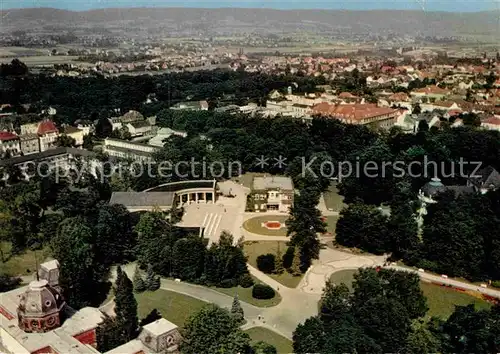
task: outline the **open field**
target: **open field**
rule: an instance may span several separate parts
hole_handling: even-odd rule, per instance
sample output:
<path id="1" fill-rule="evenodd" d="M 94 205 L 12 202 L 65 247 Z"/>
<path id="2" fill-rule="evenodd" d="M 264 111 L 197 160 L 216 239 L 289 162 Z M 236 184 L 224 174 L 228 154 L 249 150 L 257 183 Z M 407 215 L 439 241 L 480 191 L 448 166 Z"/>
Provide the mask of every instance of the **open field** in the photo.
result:
<path id="1" fill-rule="evenodd" d="M 238 298 L 242 301 L 253 305 L 259 307 L 272 307 L 277 305 L 281 302 L 282 298 L 278 292 L 275 293 L 275 297 L 271 299 L 256 299 L 252 297 L 252 287 L 246 288 L 239 286 L 238 287 L 228 288 L 213 287 L 212 289 L 229 296 L 234 297 L 237 292 Z M 259 283 L 262 284 L 258 279 L 254 277 L 254 283 L 257 284 Z"/>
<path id="2" fill-rule="evenodd" d="M 190 315 L 197 312 L 207 303 L 189 296 L 161 289 L 154 292 L 146 292 L 135 295 L 138 305 L 138 314 L 140 319 L 141 319 L 148 315 L 153 309 L 157 309 L 161 313 L 163 317 L 172 322 L 180 327 L 182 327 Z"/>
<path id="3" fill-rule="evenodd" d="M 10 275 L 17 276 L 29 275 L 34 273 L 36 268 L 36 263 L 40 264 L 47 260 L 51 259 L 50 256 L 50 250 L 47 246 L 41 250 L 34 251 L 28 250 L 18 255 L 10 257 L 10 251 L 11 247 L 10 243 L 6 242 L 1 242 L 0 246 L 4 256 L 8 260 L 5 263 L 0 261 L 0 273 L 6 273 Z M 36 254 L 36 260 L 35 257 L 35 252 Z"/>
<path id="4" fill-rule="evenodd" d="M 18 58 L 28 66 L 51 66 L 55 64 L 61 64 L 73 62 L 79 57 L 75 56 L 52 56 L 46 55 L 28 56 L 24 57 L 19 55 L 11 55 L 13 56 L 0 57 L 0 64 L 5 63 L 10 63 L 14 58 Z M 78 62 L 79 65 L 91 65 L 88 63 Z"/>
<path id="5" fill-rule="evenodd" d="M 248 257 L 248 261 L 253 267 L 257 268 L 256 260 L 259 255 L 271 253 L 276 255 L 278 248 L 278 244 L 282 254 L 284 255 L 288 247 L 286 242 L 282 241 L 260 241 L 256 242 L 252 241 L 250 242 L 246 242 L 244 248 L 245 253 Z M 295 288 L 300 282 L 303 276 L 294 276 L 289 273 L 285 271 L 284 273 L 279 275 L 275 274 L 267 274 L 272 278 L 287 287 L 291 288 Z"/>
<path id="6" fill-rule="evenodd" d="M 474 304 L 477 309 L 490 308 L 492 305 L 480 298 L 477 298 L 466 293 L 455 290 L 445 286 L 441 286 L 426 282 L 420 282 L 420 286 L 426 298 L 429 309 L 426 316 L 437 316 L 443 318 L 449 317 L 457 305 L 462 306 L 470 304 Z M 354 270 L 343 270 L 332 274 L 330 280 L 335 284 L 345 283 L 352 290 L 353 275 L 358 271 L 353 269 Z"/>
<path id="7" fill-rule="evenodd" d="M 288 339 L 268 329 L 261 327 L 255 327 L 244 331 L 251 336 L 252 344 L 261 341 L 263 341 L 276 347 L 278 354 L 287 354 L 293 352 L 292 342 Z"/>

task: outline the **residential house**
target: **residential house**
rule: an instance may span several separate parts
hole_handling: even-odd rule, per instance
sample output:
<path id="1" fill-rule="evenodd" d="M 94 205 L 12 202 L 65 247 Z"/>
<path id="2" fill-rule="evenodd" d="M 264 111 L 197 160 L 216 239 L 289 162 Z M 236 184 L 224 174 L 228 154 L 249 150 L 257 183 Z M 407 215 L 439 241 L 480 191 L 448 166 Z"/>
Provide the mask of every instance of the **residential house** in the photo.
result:
<path id="1" fill-rule="evenodd" d="M 379 107 L 374 104 L 354 104 L 334 105 L 326 103 L 320 103 L 312 108 L 312 114 L 314 114 L 326 117 L 330 117 L 338 119 L 345 123 L 350 124 L 365 125 L 374 128 L 390 129 L 396 122 L 397 117 L 400 115 L 399 111 L 391 108 L 383 107 Z"/>
<path id="2" fill-rule="evenodd" d="M 128 123 L 125 125 L 132 137 L 147 136 L 154 135 L 155 131 L 154 126 L 152 126 L 148 120 L 143 120 L 141 121 L 136 121 Z"/>
<path id="3" fill-rule="evenodd" d="M 442 100 L 452 93 L 450 91 L 439 87 L 434 85 L 433 85 L 411 91 L 410 95 L 414 98 L 421 102 L 425 101 L 430 102 L 434 102 L 440 100 Z"/>
<path id="4" fill-rule="evenodd" d="M 63 134 L 67 135 L 75 140 L 75 146 L 78 147 L 83 145 L 84 133 L 84 131 L 76 127 L 71 126 L 67 126 L 63 128 Z"/>
<path id="5" fill-rule="evenodd" d="M 294 189 L 292 180 L 287 177 L 267 176 L 265 177 L 255 177 L 253 180 L 251 193 L 248 197 L 247 206 L 248 210 L 256 212 L 277 211 L 284 212 L 288 212 L 293 205 Z"/>
<path id="6" fill-rule="evenodd" d="M 40 143 L 40 151 L 45 151 L 52 148 L 56 146 L 56 141 L 59 135 L 59 131 L 55 125 L 51 120 L 45 120 L 40 122 L 38 126 L 37 133 L 39 137 Z"/>
<path id="7" fill-rule="evenodd" d="M 362 98 L 352 94 L 353 93 L 347 92 L 343 92 L 338 95 L 338 99 L 345 103 L 360 103 L 362 100 Z"/>
<path id="8" fill-rule="evenodd" d="M 485 129 L 492 130 L 500 131 L 500 118 L 495 116 L 493 116 L 491 117 L 486 119 L 481 122 L 481 127 Z"/>
<path id="9" fill-rule="evenodd" d="M 0 158 L 6 156 L 10 157 L 19 155 L 21 151 L 20 146 L 20 141 L 18 136 L 14 133 L 5 131 L 0 131 Z"/>

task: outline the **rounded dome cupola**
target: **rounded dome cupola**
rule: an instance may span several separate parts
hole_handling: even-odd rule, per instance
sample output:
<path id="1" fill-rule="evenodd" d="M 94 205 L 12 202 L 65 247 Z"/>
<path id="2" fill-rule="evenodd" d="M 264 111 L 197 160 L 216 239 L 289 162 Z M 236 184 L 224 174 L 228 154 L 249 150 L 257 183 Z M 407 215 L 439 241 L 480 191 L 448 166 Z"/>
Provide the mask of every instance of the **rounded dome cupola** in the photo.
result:
<path id="1" fill-rule="evenodd" d="M 66 304 L 60 293 L 48 284 L 47 280 L 31 281 L 27 290 L 20 297 L 20 302 L 18 308 L 19 327 L 26 332 L 46 332 L 59 327 L 62 322 L 62 316 Z"/>

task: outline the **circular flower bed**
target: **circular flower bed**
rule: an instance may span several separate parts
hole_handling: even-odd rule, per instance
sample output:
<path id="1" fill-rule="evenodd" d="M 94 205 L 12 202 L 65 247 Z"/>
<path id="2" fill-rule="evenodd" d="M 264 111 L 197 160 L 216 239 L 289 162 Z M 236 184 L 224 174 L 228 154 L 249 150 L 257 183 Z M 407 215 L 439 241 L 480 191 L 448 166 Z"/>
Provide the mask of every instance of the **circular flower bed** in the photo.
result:
<path id="1" fill-rule="evenodd" d="M 269 229 L 278 229 L 282 228 L 282 223 L 277 221 L 268 221 L 263 223 L 263 226 Z"/>

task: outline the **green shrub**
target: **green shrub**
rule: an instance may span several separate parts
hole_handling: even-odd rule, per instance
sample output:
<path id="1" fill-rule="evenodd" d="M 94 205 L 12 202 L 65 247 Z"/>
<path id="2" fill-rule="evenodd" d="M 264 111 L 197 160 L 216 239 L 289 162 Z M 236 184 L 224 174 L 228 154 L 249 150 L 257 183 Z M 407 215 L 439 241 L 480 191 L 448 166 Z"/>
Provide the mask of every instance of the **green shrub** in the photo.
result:
<path id="1" fill-rule="evenodd" d="M 263 284 L 255 284 L 252 289 L 252 297 L 258 299 L 270 299 L 274 298 L 275 294 L 275 293 L 274 289 L 267 285 Z"/>
<path id="2" fill-rule="evenodd" d="M 500 288 L 500 280 L 496 280 L 498 281 L 493 281 L 491 284 L 492 286 L 496 288 Z"/>
<path id="3" fill-rule="evenodd" d="M 237 285 L 234 279 L 225 279 L 220 282 L 219 287 L 226 288 L 231 288 Z"/>
<path id="4" fill-rule="evenodd" d="M 244 288 L 248 288 L 254 285 L 254 283 L 253 279 L 249 273 L 245 274 L 240 277 L 239 285 Z"/>
<path id="5" fill-rule="evenodd" d="M 273 273 L 275 269 L 275 255 L 270 253 L 268 254 L 258 256 L 256 260 L 258 269 L 263 272 L 266 273 Z"/>

